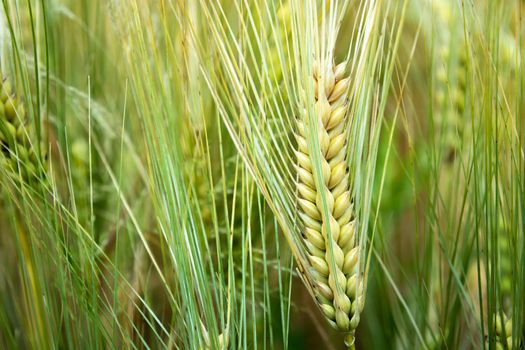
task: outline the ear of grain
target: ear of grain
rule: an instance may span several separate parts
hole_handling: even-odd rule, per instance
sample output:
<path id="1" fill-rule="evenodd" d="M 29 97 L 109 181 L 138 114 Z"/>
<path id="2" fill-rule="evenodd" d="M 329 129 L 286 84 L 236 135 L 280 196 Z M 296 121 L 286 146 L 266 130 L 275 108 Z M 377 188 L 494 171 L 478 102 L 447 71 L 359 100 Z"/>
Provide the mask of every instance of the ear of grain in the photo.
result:
<path id="1" fill-rule="evenodd" d="M 467 275 L 467 287 L 471 298 L 474 302 L 476 322 L 485 324 L 485 333 L 483 338 L 487 346 L 490 346 L 491 340 L 489 337 L 488 327 L 492 327 L 496 349 L 512 349 L 515 342 L 519 345 L 520 343 L 519 337 L 513 336 L 513 324 L 512 320 L 513 308 L 512 282 L 513 270 L 512 254 L 510 250 L 509 242 L 513 240 L 510 236 L 514 233 L 505 225 L 505 220 L 500 220 L 499 224 L 497 245 L 491 247 L 488 249 L 496 249 L 498 257 L 499 263 L 496 269 L 498 269 L 499 299 L 498 306 L 491 315 L 487 316 L 489 312 L 489 305 L 487 273 L 484 260 L 473 260 L 470 265 Z"/>
<path id="2" fill-rule="evenodd" d="M 513 271 L 512 253 L 509 244 L 513 239 L 512 237 L 513 233 L 507 226 L 504 219 L 499 221 L 499 236 L 498 243 L 495 247 L 499 256 L 499 285 L 501 301 L 501 309 L 494 314 L 494 320 L 495 332 L 497 344 L 497 348 L 508 349 L 512 349 L 513 344 L 512 323 L 513 298 L 512 293 L 512 281 Z"/>
<path id="3" fill-rule="evenodd" d="M 15 180 L 20 178 L 26 183 L 38 176 L 39 165 L 36 150 L 32 145 L 26 125 L 26 116 L 24 107 L 20 100 L 15 94 L 9 81 L 0 75 L 0 145 L 2 154 L 1 159 L 4 168 L 14 175 Z"/>
<path id="4" fill-rule="evenodd" d="M 503 313 L 494 315 L 494 321 L 496 340 L 496 349 L 513 349 L 512 324 L 512 320 L 505 315 L 507 314 Z"/>
<path id="5" fill-rule="evenodd" d="M 450 36 L 446 30 L 438 36 L 437 41 L 439 59 L 436 67 L 435 78 L 436 83 L 435 92 L 435 100 L 437 111 L 436 122 L 443 133 L 444 151 L 444 165 L 452 165 L 459 154 L 464 136 L 468 136 L 469 129 L 468 125 L 469 119 L 465 112 L 467 88 L 467 43 L 462 35 Z M 459 17 L 454 15 L 454 9 L 449 2 L 435 3 L 436 16 L 439 24 L 451 32 L 459 31 L 460 25 Z"/>
<path id="6" fill-rule="evenodd" d="M 298 144 L 297 154 L 299 177 L 299 196 L 298 200 L 303 227 L 303 236 L 311 266 L 310 280 L 318 303 L 325 316 L 335 328 L 349 334 L 347 341 L 349 346 L 353 346 L 353 334 L 359 322 L 359 315 L 364 306 L 364 294 L 363 279 L 359 273 L 358 264 L 360 249 L 355 238 L 355 221 L 349 184 L 350 184 L 346 154 L 348 139 L 346 116 L 348 108 L 346 94 L 349 84 L 349 79 L 344 77 L 345 63 L 338 65 L 318 66 L 314 69 L 315 103 L 314 108 L 318 125 L 318 140 L 320 144 L 322 169 L 322 181 L 315 182 L 312 170 L 313 159 L 306 146 L 311 141 L 307 134 L 307 121 L 299 121 L 297 138 Z M 323 214 L 322 194 L 326 200 L 328 208 L 328 215 Z M 322 187 L 317 187 L 315 183 L 321 183 Z"/>

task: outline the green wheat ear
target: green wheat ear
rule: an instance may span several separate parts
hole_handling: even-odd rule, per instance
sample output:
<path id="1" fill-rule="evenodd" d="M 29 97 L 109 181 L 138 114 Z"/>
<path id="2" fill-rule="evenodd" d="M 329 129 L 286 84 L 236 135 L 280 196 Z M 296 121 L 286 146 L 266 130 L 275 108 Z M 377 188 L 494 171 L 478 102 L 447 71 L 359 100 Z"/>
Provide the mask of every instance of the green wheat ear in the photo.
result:
<path id="1" fill-rule="evenodd" d="M 467 68 L 468 64 L 467 43 L 462 35 L 455 37 L 443 34 L 437 39 L 438 61 L 435 74 L 436 86 L 435 102 L 438 112 L 436 121 L 439 127 L 443 131 L 444 149 L 444 163 L 450 165 L 458 157 L 462 147 L 462 140 L 469 130 L 468 125 L 469 119 L 465 112 L 465 108 L 467 92 Z M 457 31 L 461 24 L 459 16 L 454 16 L 454 9 L 451 3 L 446 2 L 435 3 L 438 24 L 452 32 Z"/>
<path id="2" fill-rule="evenodd" d="M 500 262 L 499 266 L 501 303 L 501 311 L 494 314 L 494 320 L 496 339 L 496 349 L 512 349 L 513 342 L 512 325 L 512 317 L 510 316 L 512 312 L 512 267 L 511 254 L 509 243 L 511 240 L 511 231 L 507 226 L 504 221 L 500 219 L 499 226 L 499 236 L 497 248 Z"/>
<path id="3" fill-rule="evenodd" d="M 345 119 L 347 115 L 348 105 L 344 94 L 348 88 L 350 79 L 345 76 L 346 62 L 336 66 L 317 64 L 313 76 L 315 88 L 315 111 L 319 127 L 318 139 L 320 143 L 323 178 L 322 186 L 318 187 L 314 179 L 313 161 L 306 143 L 311 142 L 307 134 L 307 125 L 302 121 L 298 121 L 298 148 L 297 152 L 299 181 L 298 185 L 300 216 L 304 227 L 303 231 L 304 241 L 313 270 L 309 276 L 314 286 L 314 293 L 319 306 L 329 321 L 336 329 L 348 333 L 347 344 L 352 348 L 354 340 L 353 335 L 360 319 L 359 315 L 363 310 L 365 299 L 363 276 L 359 274 L 358 262 L 361 251 L 355 236 L 355 220 L 350 188 L 350 179 L 345 151 L 348 141 Z M 328 216 L 323 215 L 322 191 L 328 201 Z M 330 228 L 332 235 L 327 235 Z"/>
<path id="4" fill-rule="evenodd" d="M 505 313 L 500 314 L 502 315 L 498 314 L 494 315 L 494 323 L 496 338 L 496 349 L 500 350 L 509 349 L 513 349 L 512 325 L 512 319 L 507 317 Z"/>
<path id="5" fill-rule="evenodd" d="M 39 177 L 40 171 L 38 152 L 30 135 L 31 128 L 26 117 L 25 109 L 21 99 L 17 97 L 9 80 L 5 78 L 0 73 L 0 134 L 1 160 L 2 166 L 6 171 L 12 175 L 15 181 L 20 180 L 27 184 Z M 43 155 L 40 159 L 45 158 Z"/>

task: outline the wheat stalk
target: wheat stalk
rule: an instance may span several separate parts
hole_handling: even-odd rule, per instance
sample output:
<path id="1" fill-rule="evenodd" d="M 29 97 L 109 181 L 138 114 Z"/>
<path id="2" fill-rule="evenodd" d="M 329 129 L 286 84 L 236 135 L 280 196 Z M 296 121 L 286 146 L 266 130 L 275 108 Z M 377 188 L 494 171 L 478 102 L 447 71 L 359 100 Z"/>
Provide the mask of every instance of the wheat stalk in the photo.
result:
<path id="1" fill-rule="evenodd" d="M 312 166 L 314 162 L 307 145 L 311 141 L 307 132 L 307 121 L 298 121 L 297 152 L 299 181 L 298 186 L 300 214 L 303 225 L 303 236 L 313 270 L 310 276 L 316 299 L 324 314 L 337 329 L 348 333 L 347 342 L 350 347 L 353 343 L 353 333 L 359 322 L 359 315 L 364 306 L 364 295 L 363 280 L 359 277 L 358 264 L 360 249 L 355 238 L 355 222 L 351 197 L 349 177 L 346 155 L 348 140 L 345 118 L 347 114 L 348 104 L 345 98 L 349 83 L 349 78 L 344 78 L 346 63 L 342 63 L 336 66 L 315 64 L 313 77 L 315 88 L 315 113 L 318 124 L 318 139 L 321 152 L 322 176 L 320 188 L 316 184 Z M 324 215 L 322 199 L 323 194 L 328 206 L 328 214 Z"/>

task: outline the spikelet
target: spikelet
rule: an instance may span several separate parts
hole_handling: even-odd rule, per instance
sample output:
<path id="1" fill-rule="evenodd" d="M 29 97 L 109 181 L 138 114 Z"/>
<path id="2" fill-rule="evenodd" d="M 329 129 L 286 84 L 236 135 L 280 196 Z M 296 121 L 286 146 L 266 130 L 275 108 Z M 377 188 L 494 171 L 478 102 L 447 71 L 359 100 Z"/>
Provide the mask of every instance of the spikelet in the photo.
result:
<path id="1" fill-rule="evenodd" d="M 346 94 L 349 84 L 349 78 L 345 78 L 346 62 L 335 66 L 331 65 L 323 67 L 316 63 L 314 71 L 315 103 L 315 112 L 318 125 L 318 140 L 320 144 L 322 169 L 321 189 L 316 186 L 312 167 L 313 161 L 307 146 L 309 139 L 307 135 L 307 117 L 298 122 L 297 142 L 298 176 L 298 202 L 300 210 L 299 216 L 302 220 L 304 241 L 312 269 L 306 273 L 319 306 L 329 321 L 335 328 L 348 334 L 346 341 L 348 346 L 353 346 L 353 334 L 359 322 L 359 316 L 364 306 L 364 280 L 359 274 L 358 264 L 360 249 L 355 238 L 355 222 L 349 184 L 350 183 L 346 156 L 348 137 L 346 129 L 346 116 L 348 109 Z M 321 192 L 325 196 L 328 206 L 328 217 L 323 214 Z M 328 225 L 331 233 L 329 236 Z"/>
<path id="2" fill-rule="evenodd" d="M 27 121 L 24 106 L 19 98 L 14 93 L 11 85 L 9 81 L 0 75 L 0 133 L 1 159 L 2 165 L 8 172 L 12 174 L 15 180 L 20 179 L 26 183 L 38 177 L 39 162 L 36 149 L 32 145 L 31 140 L 28 134 L 29 128 L 25 125 Z"/>

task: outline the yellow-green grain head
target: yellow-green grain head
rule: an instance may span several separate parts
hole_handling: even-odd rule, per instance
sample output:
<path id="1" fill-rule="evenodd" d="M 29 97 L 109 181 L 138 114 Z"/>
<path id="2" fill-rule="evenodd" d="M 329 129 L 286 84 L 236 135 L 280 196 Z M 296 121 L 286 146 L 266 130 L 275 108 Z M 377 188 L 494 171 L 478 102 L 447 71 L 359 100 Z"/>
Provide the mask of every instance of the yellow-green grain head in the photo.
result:
<path id="1" fill-rule="evenodd" d="M 314 167 L 314 158 L 308 147 L 308 142 L 314 142 L 307 133 L 308 119 L 299 120 L 297 130 L 298 190 L 299 215 L 302 221 L 304 242 L 311 265 L 311 270 L 306 273 L 312 287 L 314 296 L 320 308 L 332 326 L 338 330 L 347 334 L 346 343 L 352 349 L 354 345 L 354 334 L 359 322 L 365 301 L 365 279 L 359 268 L 359 259 L 363 255 L 356 233 L 356 221 L 350 185 L 351 181 L 347 161 L 346 149 L 350 138 L 346 129 L 348 114 L 348 102 L 345 95 L 350 83 L 350 78 L 346 76 L 346 62 L 336 65 L 329 62 L 315 64 L 313 75 L 315 94 L 314 110 L 318 127 L 318 138 L 322 171 L 322 181 L 315 182 Z M 323 207 L 323 194 L 327 203 L 327 211 Z"/>
<path id="2" fill-rule="evenodd" d="M 434 3 L 437 23 L 440 29 L 437 34 L 436 43 L 437 50 L 434 74 L 435 92 L 434 96 L 437 128 L 443 133 L 442 138 L 445 146 L 444 159 L 446 163 L 451 163 L 460 151 L 462 142 L 468 129 L 469 118 L 465 115 L 467 90 L 467 69 L 468 49 L 467 42 L 461 30 L 461 22 L 453 4 L 447 1 Z M 449 33 L 459 33 L 453 36 Z"/>
<path id="3" fill-rule="evenodd" d="M 498 314 L 494 316 L 494 323 L 496 339 L 496 349 L 500 350 L 508 349 L 512 349 L 513 344 L 512 331 L 512 320 L 505 315 L 505 313 L 501 313 L 503 314 Z"/>
<path id="4" fill-rule="evenodd" d="M 0 75 L 0 141 L 1 155 L 0 157 L 3 168 L 12 175 L 15 180 L 21 180 L 27 183 L 37 178 L 39 174 L 39 159 L 34 142 L 31 137 L 31 128 L 28 122 L 25 108 L 21 100 L 15 93 L 10 81 Z"/>

